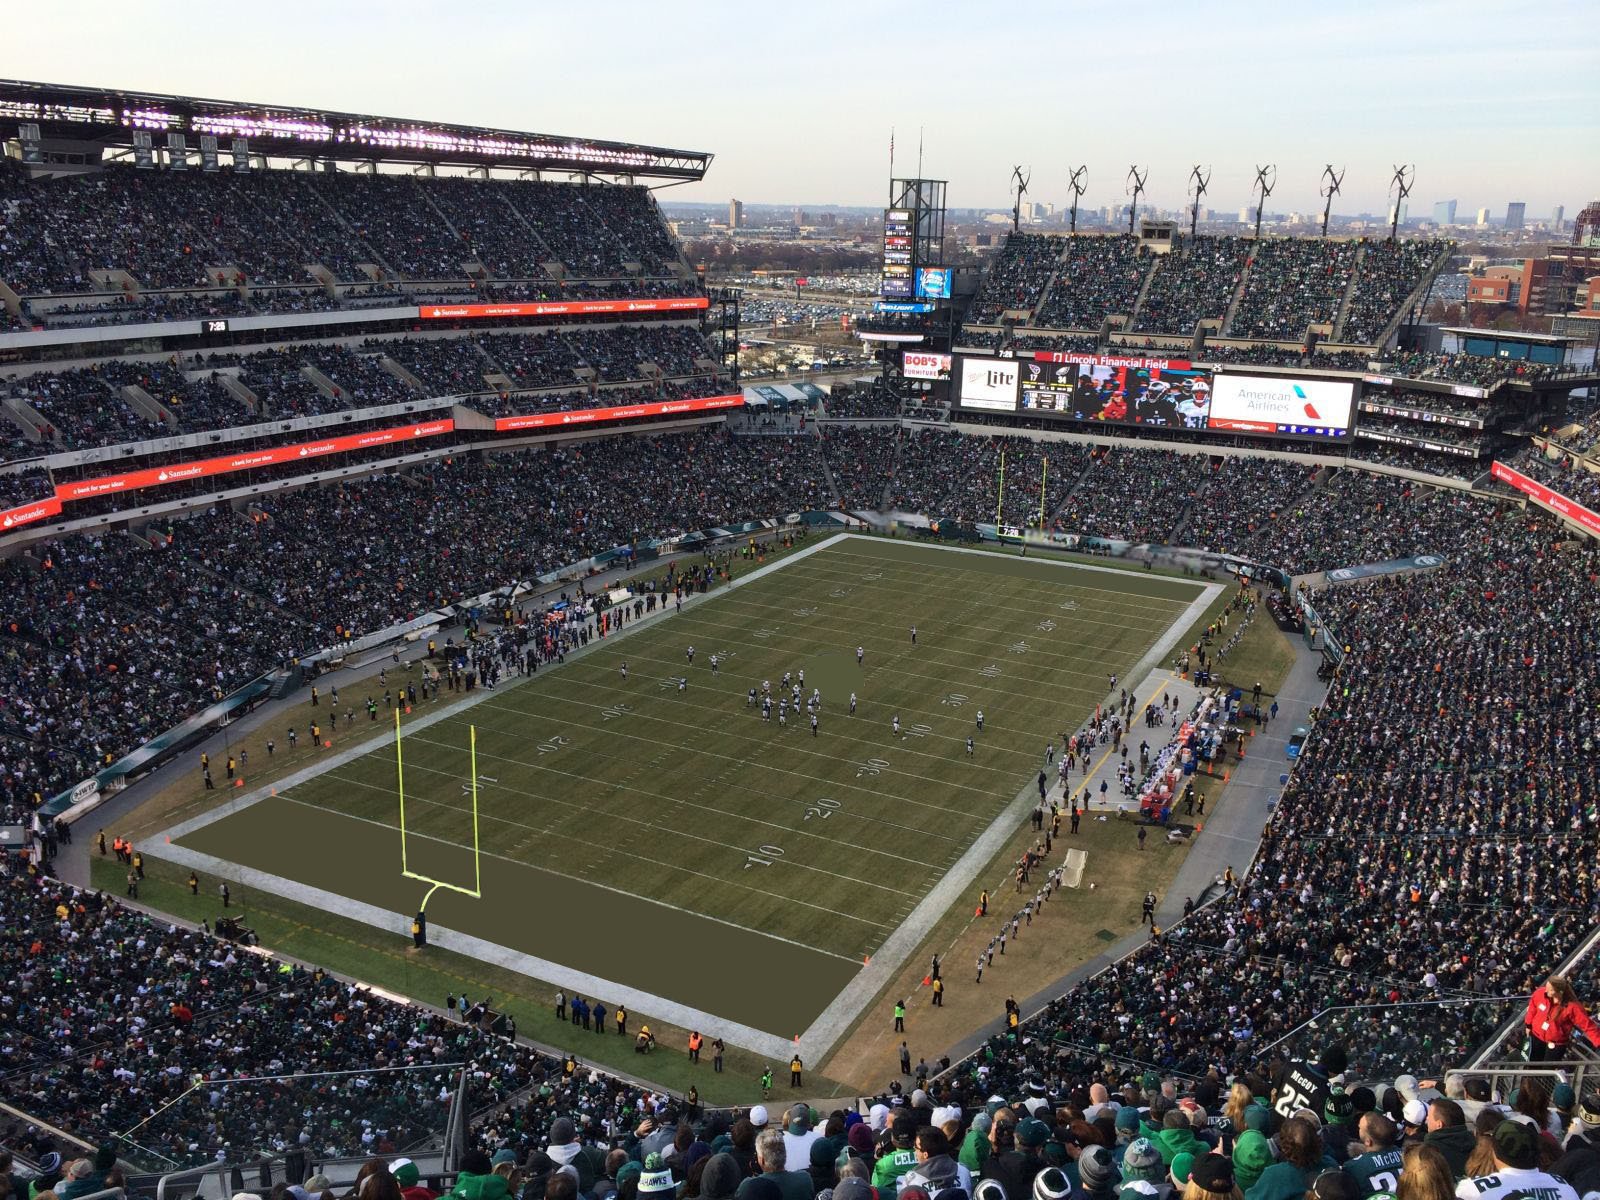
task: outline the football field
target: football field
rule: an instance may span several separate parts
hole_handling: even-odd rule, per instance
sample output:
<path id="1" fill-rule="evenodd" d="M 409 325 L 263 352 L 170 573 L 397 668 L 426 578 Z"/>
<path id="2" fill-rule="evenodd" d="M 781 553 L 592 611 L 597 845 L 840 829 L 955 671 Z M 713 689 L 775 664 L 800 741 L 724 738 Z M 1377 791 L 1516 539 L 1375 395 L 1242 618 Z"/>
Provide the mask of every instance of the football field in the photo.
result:
<path id="1" fill-rule="evenodd" d="M 904 960 L 925 926 L 953 903 L 972 904 L 977 870 L 1027 814 L 1047 742 L 1076 730 L 1107 696 L 1162 661 L 1217 589 L 1190 581 L 1066 563 L 846 535 L 818 544 L 570 656 L 566 664 L 471 695 L 450 710 L 402 721 L 401 759 L 381 713 L 370 737 L 255 795 L 172 829 L 169 858 L 313 899 L 319 906 L 403 932 L 429 885 L 401 875 L 398 777 L 403 766 L 406 864 L 411 872 L 471 889 L 481 880 L 481 899 L 441 888 L 427 903 L 433 940 L 579 991 L 770 1051 L 809 1029 L 853 987 L 880 950 Z M 803 710 L 778 717 L 784 674 L 822 695 L 815 732 Z M 475 728 L 479 855 L 474 861 L 470 729 Z M 774 697 L 770 720 L 758 700 L 767 681 Z"/>

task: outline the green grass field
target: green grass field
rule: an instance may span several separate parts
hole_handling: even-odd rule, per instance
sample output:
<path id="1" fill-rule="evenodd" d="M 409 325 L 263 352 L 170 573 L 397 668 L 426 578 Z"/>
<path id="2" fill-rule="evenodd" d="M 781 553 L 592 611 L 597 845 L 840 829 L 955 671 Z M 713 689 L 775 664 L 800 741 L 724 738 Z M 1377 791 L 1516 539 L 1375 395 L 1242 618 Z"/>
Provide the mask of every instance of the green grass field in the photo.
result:
<path id="1" fill-rule="evenodd" d="M 1199 586 L 1182 580 L 878 540 L 848 539 L 662 618 L 403 736 L 408 859 L 413 872 L 472 885 L 468 726 L 476 726 L 483 899 L 440 891 L 428 905 L 431 920 L 502 947 L 785 1037 L 807 1026 L 1039 770 L 1046 741 L 1078 727 L 1109 690 L 1184 613 Z M 181 846 L 398 913 L 414 912 L 427 886 L 401 876 L 393 737 L 374 751 L 175 839 Z M 824 697 L 817 734 L 792 714 L 785 728 L 747 704 L 748 690 L 801 669 Z"/>

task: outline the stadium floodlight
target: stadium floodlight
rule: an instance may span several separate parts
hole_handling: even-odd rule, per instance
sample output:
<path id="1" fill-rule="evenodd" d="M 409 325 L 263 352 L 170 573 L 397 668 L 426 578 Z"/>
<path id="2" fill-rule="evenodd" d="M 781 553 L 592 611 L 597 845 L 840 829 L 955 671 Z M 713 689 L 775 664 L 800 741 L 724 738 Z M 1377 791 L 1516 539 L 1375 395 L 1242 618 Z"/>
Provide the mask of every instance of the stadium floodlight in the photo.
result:
<path id="1" fill-rule="evenodd" d="M 409 863 L 406 822 L 400 708 L 395 711 L 395 743 L 402 877 L 431 885 L 418 907 L 419 920 L 425 912 L 426 906 L 433 893 L 442 888 L 476 899 L 482 898 L 479 820 L 478 775 L 476 768 L 476 727 L 469 725 L 469 757 L 472 828 L 472 848 L 474 879 L 472 888 L 441 880 L 411 870 Z"/>
<path id="2" fill-rule="evenodd" d="M 1395 165 L 1390 186 L 1395 195 L 1391 216 L 1391 241 L 1396 239 L 1399 218 L 1406 199 L 1414 185 L 1415 165 Z"/>
<path id="3" fill-rule="evenodd" d="M 1276 168 L 1274 164 L 1257 167 L 1255 188 L 1258 193 L 1258 200 L 1255 225 L 1255 239 L 1259 241 L 1266 199 L 1270 196 L 1275 186 Z"/>
<path id="4" fill-rule="evenodd" d="M 1342 167 L 1336 172 L 1330 163 L 1324 168 L 1321 192 L 1325 199 L 1325 206 L 1322 219 L 1321 236 L 1326 238 L 1328 231 L 1332 200 L 1335 195 L 1339 194 L 1346 168 Z"/>
<path id="5" fill-rule="evenodd" d="M 1202 168 L 1198 164 L 1191 171 L 1191 179 L 1193 198 L 1191 213 L 1191 238 L 1195 237 L 1200 202 L 1208 187 L 1211 171 L 1209 167 L 1202 172 Z"/>
<path id="6" fill-rule="evenodd" d="M 1013 209 L 1013 233 L 1018 232 L 1022 199 L 1026 191 L 1031 178 L 1031 170 L 1025 175 L 1022 167 L 1018 165 L 1013 167 L 1012 180 L 1012 187 L 1016 194 Z"/>
<path id="7" fill-rule="evenodd" d="M 1086 188 L 1085 181 L 1087 169 L 1086 164 L 1070 169 L 1070 177 L 1069 186 L 1073 194 L 1070 217 L 1070 232 L 1075 235 L 1078 202 Z"/>

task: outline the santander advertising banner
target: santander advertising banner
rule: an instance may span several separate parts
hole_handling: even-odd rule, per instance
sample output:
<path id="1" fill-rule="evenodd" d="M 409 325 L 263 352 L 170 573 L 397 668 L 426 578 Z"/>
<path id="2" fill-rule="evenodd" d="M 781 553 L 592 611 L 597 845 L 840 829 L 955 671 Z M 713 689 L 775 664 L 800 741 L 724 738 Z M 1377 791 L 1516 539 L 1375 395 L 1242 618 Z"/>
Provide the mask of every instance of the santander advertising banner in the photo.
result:
<path id="1" fill-rule="evenodd" d="M 49 516 L 59 515 L 62 508 L 60 500 L 55 497 L 49 497 L 27 504 L 0 511 L 0 532 L 9 531 Z"/>
<path id="2" fill-rule="evenodd" d="M 236 455 L 186 462 L 166 467 L 148 468 L 115 475 L 58 484 L 56 490 L 57 512 L 61 501 L 76 500 L 153 486 L 157 486 L 342 452 L 429 437 L 452 432 L 456 426 L 452 418 L 246 452 Z"/>
<path id="3" fill-rule="evenodd" d="M 619 314 L 702 310 L 709 308 L 709 299 L 701 296 L 649 299 L 597 300 L 488 304 L 419 305 L 418 317 L 422 319 L 451 319 L 564 316 L 596 314 Z"/>
<path id="4" fill-rule="evenodd" d="M 1513 486 L 1552 511 L 1583 527 L 1595 535 L 1600 536 L 1600 515 L 1558 493 L 1546 485 L 1523 474 L 1501 462 L 1496 461 L 1492 463 L 1491 473 L 1493 478 Z"/>
<path id="5" fill-rule="evenodd" d="M 650 402 L 621 406 L 558 412 L 525 414 L 495 419 L 496 432 L 612 421 L 642 417 L 723 409 L 743 406 L 743 394 L 728 395 L 669 401 Z"/>

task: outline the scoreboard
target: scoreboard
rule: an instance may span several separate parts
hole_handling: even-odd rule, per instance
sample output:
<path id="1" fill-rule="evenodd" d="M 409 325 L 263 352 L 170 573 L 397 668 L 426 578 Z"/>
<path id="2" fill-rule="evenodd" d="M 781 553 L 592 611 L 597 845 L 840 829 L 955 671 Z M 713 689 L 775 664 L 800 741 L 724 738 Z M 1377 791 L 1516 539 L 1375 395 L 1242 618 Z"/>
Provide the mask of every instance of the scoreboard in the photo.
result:
<path id="1" fill-rule="evenodd" d="M 912 299 L 915 294 L 915 265 L 914 260 L 915 214 L 909 209 L 886 209 L 884 216 L 884 245 L 881 295 L 891 299 Z"/>

